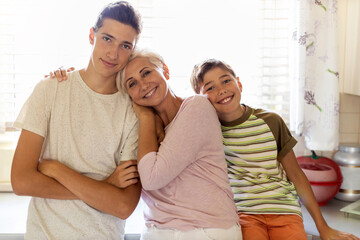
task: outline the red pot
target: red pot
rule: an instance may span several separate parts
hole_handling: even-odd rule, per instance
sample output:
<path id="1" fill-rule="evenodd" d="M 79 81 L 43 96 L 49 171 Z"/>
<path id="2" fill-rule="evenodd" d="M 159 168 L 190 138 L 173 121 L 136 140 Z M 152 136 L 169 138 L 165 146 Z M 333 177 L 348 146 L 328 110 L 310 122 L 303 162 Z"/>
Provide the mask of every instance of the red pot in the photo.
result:
<path id="1" fill-rule="evenodd" d="M 307 177 L 309 181 L 317 201 L 320 206 L 324 205 L 337 194 L 340 188 L 343 179 L 341 173 L 339 166 L 332 160 L 328 158 L 324 157 L 317 157 L 314 151 L 312 156 L 305 156 L 297 157 L 297 160 L 300 166 Z"/>

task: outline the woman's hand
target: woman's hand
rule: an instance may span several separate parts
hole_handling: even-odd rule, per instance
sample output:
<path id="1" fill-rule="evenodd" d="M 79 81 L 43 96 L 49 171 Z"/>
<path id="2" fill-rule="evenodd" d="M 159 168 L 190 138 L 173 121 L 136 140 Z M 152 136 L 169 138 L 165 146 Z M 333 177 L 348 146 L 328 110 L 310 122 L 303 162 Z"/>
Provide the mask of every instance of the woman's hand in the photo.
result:
<path id="1" fill-rule="evenodd" d="M 130 161 L 125 161 L 121 162 L 117 168 L 116 167 L 115 171 L 104 181 L 111 184 L 119 188 L 125 188 L 129 186 L 138 182 L 139 182 L 139 175 L 137 169 L 137 161 L 135 160 L 128 160 Z"/>
<path id="2" fill-rule="evenodd" d="M 150 107 L 147 107 L 141 106 L 133 102 L 133 108 L 135 112 L 137 117 L 141 120 L 141 118 L 148 116 L 152 117 L 156 117 L 155 116 L 154 110 Z"/>
<path id="3" fill-rule="evenodd" d="M 156 114 L 155 117 L 155 124 L 157 139 L 159 146 L 160 144 L 163 140 L 165 136 L 164 127 L 164 126 L 163 122 L 159 116 L 159 115 Z"/>
<path id="4" fill-rule="evenodd" d="M 43 76 L 46 78 L 50 76 L 50 78 L 54 78 L 56 77 L 59 82 L 66 80 L 67 80 L 67 72 L 71 72 L 75 70 L 75 68 L 73 67 L 68 68 L 67 70 L 63 69 L 63 67 L 60 67 L 60 68 L 49 73 L 51 74 Z"/>
<path id="5" fill-rule="evenodd" d="M 162 142 L 165 136 L 164 130 L 164 126 L 163 122 L 160 117 L 156 114 L 155 114 L 153 109 L 151 107 L 147 107 L 141 106 L 133 102 L 133 107 L 135 112 L 137 116 L 140 120 L 144 117 L 148 117 L 147 116 L 155 119 L 155 127 L 157 138 L 158 145 Z"/>

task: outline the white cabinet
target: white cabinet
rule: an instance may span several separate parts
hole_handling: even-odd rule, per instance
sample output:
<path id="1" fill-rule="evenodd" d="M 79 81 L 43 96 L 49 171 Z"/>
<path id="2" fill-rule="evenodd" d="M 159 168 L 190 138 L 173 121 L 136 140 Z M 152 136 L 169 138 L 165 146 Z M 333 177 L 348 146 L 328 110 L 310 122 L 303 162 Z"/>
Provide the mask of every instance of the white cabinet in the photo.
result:
<path id="1" fill-rule="evenodd" d="M 339 41 L 339 88 L 340 92 L 350 94 L 356 95 L 360 95 L 360 1 L 356 0 L 342 0 L 338 2 L 338 19 Z"/>

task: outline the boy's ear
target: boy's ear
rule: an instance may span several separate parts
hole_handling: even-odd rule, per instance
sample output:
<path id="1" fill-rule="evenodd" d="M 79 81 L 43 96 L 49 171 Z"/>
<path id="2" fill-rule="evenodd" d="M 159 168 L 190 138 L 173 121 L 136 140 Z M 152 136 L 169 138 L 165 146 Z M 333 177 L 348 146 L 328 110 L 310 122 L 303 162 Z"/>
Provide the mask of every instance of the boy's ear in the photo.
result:
<path id="1" fill-rule="evenodd" d="M 94 43 L 94 36 L 95 34 L 93 26 L 92 28 L 90 28 L 89 40 L 91 45 L 95 44 Z"/>
<path id="2" fill-rule="evenodd" d="M 169 70 L 166 64 L 164 62 L 163 65 L 163 73 L 166 79 L 169 80 Z"/>
<path id="3" fill-rule="evenodd" d="M 235 78 L 237 79 L 237 83 L 241 91 L 242 91 L 242 85 L 240 81 L 239 77 Z"/>

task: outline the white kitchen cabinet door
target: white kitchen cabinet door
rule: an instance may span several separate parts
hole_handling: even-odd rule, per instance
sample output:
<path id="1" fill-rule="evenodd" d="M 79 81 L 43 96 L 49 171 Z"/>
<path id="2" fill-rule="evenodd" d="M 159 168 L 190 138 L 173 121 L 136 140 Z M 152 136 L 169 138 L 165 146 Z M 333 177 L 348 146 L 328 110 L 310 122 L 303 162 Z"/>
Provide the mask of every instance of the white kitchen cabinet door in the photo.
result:
<path id="1" fill-rule="evenodd" d="M 343 0 L 338 2 L 338 19 L 339 41 L 339 86 L 340 92 L 355 95 L 360 95 L 360 1 L 356 0 Z"/>

